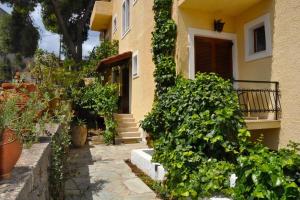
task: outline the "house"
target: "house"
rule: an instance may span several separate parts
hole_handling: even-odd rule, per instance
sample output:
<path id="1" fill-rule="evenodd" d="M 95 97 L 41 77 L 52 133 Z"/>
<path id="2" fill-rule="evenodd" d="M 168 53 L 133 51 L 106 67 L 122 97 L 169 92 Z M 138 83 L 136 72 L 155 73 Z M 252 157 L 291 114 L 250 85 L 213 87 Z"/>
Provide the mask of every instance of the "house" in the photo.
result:
<path id="1" fill-rule="evenodd" d="M 225 78 L 233 79 L 234 85 L 238 93 L 241 107 L 244 113 L 248 129 L 257 137 L 262 133 L 264 137 L 264 143 L 274 149 L 284 146 L 291 140 L 300 142 L 300 93 L 299 89 L 300 65 L 300 59 L 297 55 L 300 50 L 300 36 L 298 32 L 300 27 L 300 1 L 294 0 L 283 1 L 277 0 L 174 0 L 173 7 L 173 17 L 178 27 L 176 53 L 177 73 L 193 80 L 197 72 L 215 72 Z M 152 10 L 153 0 L 105 0 L 95 2 L 90 24 L 92 30 L 101 32 L 106 39 L 119 41 L 119 55 L 103 60 L 98 67 L 98 71 L 109 71 L 111 80 L 120 83 L 120 93 L 121 97 L 120 112 L 132 114 L 136 121 L 142 120 L 145 114 L 150 111 L 153 103 L 155 85 L 153 75 L 155 67 L 152 61 L 151 44 L 152 32 L 154 28 L 154 14 Z"/>

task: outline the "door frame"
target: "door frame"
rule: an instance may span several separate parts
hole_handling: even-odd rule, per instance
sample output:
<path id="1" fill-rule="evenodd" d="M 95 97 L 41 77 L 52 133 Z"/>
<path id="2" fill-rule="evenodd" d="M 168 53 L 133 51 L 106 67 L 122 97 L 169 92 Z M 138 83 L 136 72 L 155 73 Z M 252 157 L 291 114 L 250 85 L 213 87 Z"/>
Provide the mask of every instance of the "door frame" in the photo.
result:
<path id="1" fill-rule="evenodd" d="M 189 79 L 194 79 L 195 77 L 195 39 L 194 41 L 195 36 L 205 37 L 212 38 L 230 40 L 233 42 L 232 51 L 232 64 L 233 70 L 232 68 L 233 73 L 233 77 L 234 79 L 238 79 L 238 55 L 237 38 L 236 34 L 232 33 L 222 32 L 221 33 L 204 29 L 188 28 L 188 33 L 189 53 Z"/>

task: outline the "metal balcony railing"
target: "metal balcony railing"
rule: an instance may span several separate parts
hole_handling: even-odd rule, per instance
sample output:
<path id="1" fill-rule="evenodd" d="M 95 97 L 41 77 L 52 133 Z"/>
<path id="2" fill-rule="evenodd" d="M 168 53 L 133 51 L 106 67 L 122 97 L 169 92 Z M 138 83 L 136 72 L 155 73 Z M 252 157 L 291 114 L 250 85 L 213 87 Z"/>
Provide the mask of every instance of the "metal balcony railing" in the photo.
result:
<path id="1" fill-rule="evenodd" d="M 240 107 L 242 112 L 244 113 L 245 117 L 251 118 L 252 116 L 266 118 L 270 119 L 270 112 L 275 114 L 274 118 L 277 120 L 279 119 L 281 111 L 280 93 L 279 86 L 279 82 L 271 81 L 262 81 L 240 80 L 233 80 L 234 87 L 237 92 L 239 100 Z"/>

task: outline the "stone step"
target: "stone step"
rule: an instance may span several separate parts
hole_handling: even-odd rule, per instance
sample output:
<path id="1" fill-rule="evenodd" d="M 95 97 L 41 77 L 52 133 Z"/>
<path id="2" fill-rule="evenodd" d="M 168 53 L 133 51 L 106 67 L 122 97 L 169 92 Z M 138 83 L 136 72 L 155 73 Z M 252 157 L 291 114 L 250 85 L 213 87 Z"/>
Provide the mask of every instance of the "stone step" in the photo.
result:
<path id="1" fill-rule="evenodd" d="M 127 128 L 117 128 L 117 132 L 119 133 L 124 132 L 138 132 L 139 130 L 139 128 L 135 127 L 129 127 Z"/>
<path id="2" fill-rule="evenodd" d="M 123 138 L 124 137 L 140 137 L 141 134 L 138 132 L 122 132 L 118 133 L 119 137 Z"/>
<path id="3" fill-rule="evenodd" d="M 120 144 L 122 143 L 127 144 L 138 143 L 142 141 L 142 138 L 140 137 L 117 137 L 115 140 L 116 144 Z"/>
<path id="4" fill-rule="evenodd" d="M 133 118 L 127 118 L 123 119 L 119 118 L 115 118 L 118 123 L 135 123 L 135 119 Z"/>
<path id="5" fill-rule="evenodd" d="M 137 123 L 131 122 L 118 122 L 118 128 L 133 128 L 133 127 L 137 128 L 138 127 Z"/>
<path id="6" fill-rule="evenodd" d="M 133 119 L 133 115 L 131 114 L 114 114 L 114 117 L 118 119 Z"/>

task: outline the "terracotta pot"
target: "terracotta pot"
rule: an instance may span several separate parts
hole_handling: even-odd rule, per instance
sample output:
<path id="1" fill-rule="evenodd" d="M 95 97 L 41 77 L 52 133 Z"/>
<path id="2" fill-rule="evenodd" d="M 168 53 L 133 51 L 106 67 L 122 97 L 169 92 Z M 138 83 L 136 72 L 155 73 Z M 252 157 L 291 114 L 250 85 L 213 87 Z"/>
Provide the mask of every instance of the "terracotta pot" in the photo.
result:
<path id="1" fill-rule="evenodd" d="M 81 147 L 85 145 L 87 138 L 87 132 L 88 134 L 87 127 L 84 125 L 76 125 L 78 126 L 73 126 L 72 129 L 71 138 L 72 136 L 72 144 L 76 147 Z"/>
<path id="2" fill-rule="evenodd" d="M 2 134 L 2 139 L 0 143 L 0 179 L 5 179 L 10 178 L 12 169 L 15 165 L 20 157 L 22 150 L 22 146 L 16 135 L 13 131 L 9 129 L 5 129 Z"/>
<path id="3" fill-rule="evenodd" d="M 54 110 L 59 106 L 60 100 L 59 98 L 55 98 L 51 99 L 48 103 L 48 107 L 50 111 L 53 111 Z"/>
<path id="4" fill-rule="evenodd" d="M 35 84 L 29 83 L 22 83 L 17 89 L 18 92 L 22 92 L 22 90 L 24 90 L 28 92 L 28 93 L 32 93 L 37 91 L 37 88 Z"/>
<path id="5" fill-rule="evenodd" d="M 2 83 L 1 87 L 5 90 L 14 89 L 17 87 L 13 84 L 11 83 Z"/>

